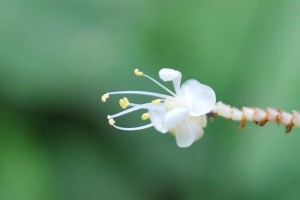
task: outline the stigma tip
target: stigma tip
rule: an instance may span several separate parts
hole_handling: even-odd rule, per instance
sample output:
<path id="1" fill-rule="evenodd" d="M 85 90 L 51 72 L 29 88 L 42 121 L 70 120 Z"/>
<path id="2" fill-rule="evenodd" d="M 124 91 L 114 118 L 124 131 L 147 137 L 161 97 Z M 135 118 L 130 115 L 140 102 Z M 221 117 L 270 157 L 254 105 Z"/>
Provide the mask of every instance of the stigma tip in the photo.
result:
<path id="1" fill-rule="evenodd" d="M 102 102 L 106 102 L 106 101 L 109 97 L 109 93 L 105 93 L 104 96 L 103 94 L 101 98 Z"/>
<path id="2" fill-rule="evenodd" d="M 135 69 L 134 72 L 136 76 L 142 76 L 143 74 L 143 72 L 138 69 Z"/>
<path id="3" fill-rule="evenodd" d="M 125 97 L 124 98 L 119 100 L 119 105 L 120 105 L 122 109 L 126 109 L 127 108 L 129 104 L 129 100 Z"/>
<path id="4" fill-rule="evenodd" d="M 149 117 L 149 113 L 144 113 L 143 115 L 142 113 L 141 119 L 143 120 L 147 120 Z"/>
<path id="5" fill-rule="evenodd" d="M 110 121 L 108 121 L 111 126 L 113 126 L 115 124 L 115 120 L 112 118 L 110 119 L 108 120 Z"/>
<path id="6" fill-rule="evenodd" d="M 159 99 L 155 99 L 157 100 L 152 100 L 153 105 L 154 104 L 157 104 L 161 102 L 161 100 Z"/>

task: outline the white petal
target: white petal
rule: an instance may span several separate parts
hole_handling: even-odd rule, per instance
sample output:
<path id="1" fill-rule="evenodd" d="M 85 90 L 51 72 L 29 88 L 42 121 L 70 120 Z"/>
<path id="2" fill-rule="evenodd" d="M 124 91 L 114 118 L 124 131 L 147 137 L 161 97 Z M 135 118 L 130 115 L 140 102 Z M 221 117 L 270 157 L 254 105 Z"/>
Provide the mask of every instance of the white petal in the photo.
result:
<path id="1" fill-rule="evenodd" d="M 196 130 L 191 126 L 187 120 L 185 120 L 176 127 L 175 126 L 174 133 L 176 138 L 176 142 L 178 146 L 182 148 L 187 147 L 189 147 L 196 139 Z"/>
<path id="2" fill-rule="evenodd" d="M 216 96 L 214 90 L 210 87 L 206 85 L 200 83 L 196 80 L 188 80 L 183 84 L 179 93 L 178 96 L 183 99 L 188 109 L 191 116 L 198 116 L 203 115 L 209 112 L 214 108 L 216 101 Z"/>
<path id="3" fill-rule="evenodd" d="M 173 81 L 174 88 L 176 93 L 178 93 L 180 89 L 180 84 L 182 75 L 179 71 L 167 68 L 164 68 L 160 70 L 159 73 L 160 78 L 164 81 Z"/>
<path id="4" fill-rule="evenodd" d="M 198 130 L 197 132 L 195 141 L 200 140 L 198 139 L 202 138 L 203 134 L 204 136 L 204 132 L 203 128 L 200 128 L 199 132 Z"/>
<path id="5" fill-rule="evenodd" d="M 179 72 L 179 71 L 167 68 L 164 68 L 160 70 L 159 73 L 160 78 L 164 81 L 171 81 L 179 77 L 181 77 L 181 72 Z"/>
<path id="6" fill-rule="evenodd" d="M 188 113 L 188 110 L 184 108 L 178 108 L 168 111 L 165 117 L 166 127 L 167 125 L 168 129 L 174 128 L 176 126 L 183 121 Z"/>
<path id="7" fill-rule="evenodd" d="M 204 135 L 204 131 L 203 128 L 206 127 L 207 123 L 207 119 L 205 115 L 200 116 L 194 117 L 189 116 L 188 119 L 189 123 L 193 130 L 194 129 L 196 133 L 196 139 L 194 140 L 198 140 Z"/>
<path id="8" fill-rule="evenodd" d="M 156 130 L 162 133 L 166 133 L 168 132 L 168 128 L 165 122 L 165 118 L 166 112 L 165 110 L 152 110 L 152 109 L 148 111 L 149 113 L 149 115 L 150 119 Z"/>

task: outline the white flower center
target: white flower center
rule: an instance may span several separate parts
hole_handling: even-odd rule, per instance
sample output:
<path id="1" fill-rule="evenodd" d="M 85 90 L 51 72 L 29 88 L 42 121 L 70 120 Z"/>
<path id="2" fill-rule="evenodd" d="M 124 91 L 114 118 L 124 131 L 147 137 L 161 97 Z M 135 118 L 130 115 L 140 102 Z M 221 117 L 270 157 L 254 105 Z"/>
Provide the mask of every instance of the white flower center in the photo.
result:
<path id="1" fill-rule="evenodd" d="M 165 107 L 167 111 L 170 111 L 177 108 L 183 108 L 184 106 L 184 102 L 181 98 L 174 96 L 176 97 L 170 97 L 165 100 Z"/>

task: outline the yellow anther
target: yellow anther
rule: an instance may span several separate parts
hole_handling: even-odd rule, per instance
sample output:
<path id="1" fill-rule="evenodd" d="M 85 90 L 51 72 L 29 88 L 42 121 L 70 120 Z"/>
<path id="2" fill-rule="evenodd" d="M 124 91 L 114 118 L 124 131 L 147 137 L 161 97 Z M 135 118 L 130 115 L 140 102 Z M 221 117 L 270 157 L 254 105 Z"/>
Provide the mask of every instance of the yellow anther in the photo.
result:
<path id="1" fill-rule="evenodd" d="M 129 100 L 125 97 L 124 98 L 119 100 L 119 105 L 122 107 L 120 108 L 126 109 L 129 104 Z"/>
<path id="2" fill-rule="evenodd" d="M 113 126 L 115 124 L 115 120 L 112 118 L 110 119 L 108 120 L 110 121 L 108 121 L 111 126 Z"/>
<path id="3" fill-rule="evenodd" d="M 136 76 L 142 76 L 143 74 L 143 72 L 138 69 L 135 69 L 134 72 Z"/>
<path id="4" fill-rule="evenodd" d="M 153 104 L 157 104 L 161 102 L 161 100 L 159 99 L 154 100 L 152 102 Z"/>
<path id="5" fill-rule="evenodd" d="M 109 97 L 109 93 L 104 93 L 106 94 L 102 95 L 101 99 L 103 102 L 107 102 L 106 101 Z"/>
<path id="6" fill-rule="evenodd" d="M 149 113 L 146 113 L 142 114 L 141 118 L 143 119 L 141 120 L 147 120 L 149 117 Z"/>

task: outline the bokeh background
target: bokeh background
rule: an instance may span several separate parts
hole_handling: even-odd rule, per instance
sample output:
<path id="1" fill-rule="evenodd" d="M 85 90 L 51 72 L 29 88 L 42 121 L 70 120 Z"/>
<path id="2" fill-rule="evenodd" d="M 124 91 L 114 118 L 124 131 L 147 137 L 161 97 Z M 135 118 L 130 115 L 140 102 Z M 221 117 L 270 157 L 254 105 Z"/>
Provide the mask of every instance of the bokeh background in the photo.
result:
<path id="1" fill-rule="evenodd" d="M 250 123 L 240 130 L 237 123 L 220 118 L 208 123 L 204 137 L 187 149 L 179 149 L 171 135 L 163 135 L 151 129 L 134 132 L 125 132 L 117 130 L 107 124 L 106 115 L 121 111 L 116 101 L 123 96 L 112 98 L 105 104 L 100 101 L 100 96 L 107 91 L 124 90 L 143 90 L 163 92 L 150 81 L 134 76 L 133 69 L 138 68 L 158 79 L 158 70 L 164 67 L 174 68 L 182 72 L 184 80 L 193 78 L 213 87 L 217 95 L 217 99 L 238 107 L 249 106 L 282 108 L 287 111 L 300 110 L 299 98 L 300 72 L 300 1 L 294 0 L 283 1 L 279 0 L 211 0 L 168 1 L 152 0 L 66 0 L 60 1 L 42 0 L 1 0 L 0 5 L 0 200 L 23 200 L 57 199 L 61 200 L 130 199 L 256 199 L 300 199 L 300 129 L 294 129 L 291 134 L 286 135 L 282 126 L 268 124 L 262 128 Z M 119 118 L 118 123 L 124 126 L 136 126 L 142 124 L 138 114 Z"/>

